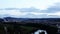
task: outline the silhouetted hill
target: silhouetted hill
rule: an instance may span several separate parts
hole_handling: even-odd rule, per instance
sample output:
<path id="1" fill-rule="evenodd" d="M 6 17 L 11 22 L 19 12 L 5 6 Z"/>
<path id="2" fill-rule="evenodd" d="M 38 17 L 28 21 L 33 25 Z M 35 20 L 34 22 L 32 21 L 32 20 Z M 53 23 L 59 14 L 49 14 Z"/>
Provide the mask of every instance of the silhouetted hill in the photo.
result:
<path id="1" fill-rule="evenodd" d="M 60 25 L 59 21 L 60 23 L 60 18 L 18 18 L 10 17 L 6 17 L 2 19 L 6 22 L 15 22 L 26 23 L 37 23 L 48 24 L 54 24 L 59 23 Z"/>
<path id="2" fill-rule="evenodd" d="M 36 30 L 39 30 L 39 29 L 46 30 L 48 34 L 56 34 L 57 33 L 57 27 L 56 26 L 52 26 L 48 24 L 56 24 L 57 22 L 60 22 L 60 18 L 14 18 L 14 17 L 5 17 L 6 18 L 0 19 L 0 21 L 2 22 L 2 21 L 5 21 L 5 22 L 1 23 L 0 27 L 1 29 L 0 29 L 0 33 L 3 30 L 4 26 L 7 27 L 7 29 L 9 31 L 9 33 L 14 33 L 14 32 L 21 32 L 21 34 L 27 34 L 27 33 L 30 34 L 30 33 L 34 33 Z M 24 23 L 26 23 L 25 25 Z M 5 21 L 5 20 L 7 20 Z M 58 20 L 59 20 L 59 21 Z M 7 21 L 7 22 L 6 22 Z M 56 22 L 56 23 L 55 22 Z M 20 24 L 19 23 L 20 23 Z M 47 24 L 47 25 L 46 25 Z M 3 27 L 2 27 L 3 26 Z M 8 33 L 8 32 L 7 33 Z"/>
<path id="3" fill-rule="evenodd" d="M 18 22 L 28 20 L 27 18 L 20 18 L 8 17 L 3 18 L 6 19 L 4 20 L 11 22 L 9 21 L 13 22 L 11 21 L 16 22 L 14 21 Z"/>
<path id="4" fill-rule="evenodd" d="M 4 21 L 1 17 L 0 20 L 0 22 L 3 22 Z"/>
<path id="5" fill-rule="evenodd" d="M 6 17 L 3 19 L 7 19 L 10 20 L 10 19 L 14 20 L 12 19 L 17 20 L 44 20 L 55 21 L 59 21 L 60 23 L 60 18 L 18 18 L 10 17 Z"/>

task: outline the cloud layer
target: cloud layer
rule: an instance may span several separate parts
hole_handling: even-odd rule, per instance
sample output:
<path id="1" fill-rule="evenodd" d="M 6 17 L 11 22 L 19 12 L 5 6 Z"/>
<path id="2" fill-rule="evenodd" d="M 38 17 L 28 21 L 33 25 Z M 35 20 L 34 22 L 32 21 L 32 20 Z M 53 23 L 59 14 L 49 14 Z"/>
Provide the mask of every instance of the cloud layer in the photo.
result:
<path id="1" fill-rule="evenodd" d="M 10 8 L 0 9 L 0 17 L 11 17 L 24 18 L 60 18 L 60 3 L 56 3 L 56 4 L 50 7 L 45 10 L 41 10 L 34 7 L 28 8 Z"/>

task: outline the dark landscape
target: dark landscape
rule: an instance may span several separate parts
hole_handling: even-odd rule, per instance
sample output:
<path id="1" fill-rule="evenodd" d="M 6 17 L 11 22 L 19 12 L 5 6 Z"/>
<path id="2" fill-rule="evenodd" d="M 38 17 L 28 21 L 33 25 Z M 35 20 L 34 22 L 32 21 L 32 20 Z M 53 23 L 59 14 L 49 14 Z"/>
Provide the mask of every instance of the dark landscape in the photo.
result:
<path id="1" fill-rule="evenodd" d="M 0 34 L 31 34 L 37 31 L 38 30 L 46 30 L 48 34 L 60 34 L 60 27 L 59 29 L 60 25 L 60 18 L 18 18 L 8 17 L 4 17 L 6 18 L 1 19 L 3 18 L 0 18 Z"/>

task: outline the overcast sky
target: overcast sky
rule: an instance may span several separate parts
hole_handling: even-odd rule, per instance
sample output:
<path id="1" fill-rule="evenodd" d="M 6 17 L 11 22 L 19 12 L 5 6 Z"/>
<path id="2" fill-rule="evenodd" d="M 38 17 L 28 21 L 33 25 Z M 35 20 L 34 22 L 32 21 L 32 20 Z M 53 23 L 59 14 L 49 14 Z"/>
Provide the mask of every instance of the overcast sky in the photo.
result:
<path id="1" fill-rule="evenodd" d="M 0 17 L 13 17 L 26 18 L 60 18 L 60 0 L 0 0 Z"/>

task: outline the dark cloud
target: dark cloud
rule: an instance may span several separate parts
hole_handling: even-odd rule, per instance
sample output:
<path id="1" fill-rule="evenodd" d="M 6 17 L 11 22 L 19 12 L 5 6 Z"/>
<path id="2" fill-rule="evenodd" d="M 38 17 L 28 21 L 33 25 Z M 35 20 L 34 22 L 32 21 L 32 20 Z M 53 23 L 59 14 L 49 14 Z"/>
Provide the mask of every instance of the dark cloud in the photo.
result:
<path id="1" fill-rule="evenodd" d="M 40 10 L 43 12 L 49 13 L 53 13 L 59 11 L 60 11 L 60 3 L 56 3 L 55 5 L 48 8 L 46 9 L 48 10 Z"/>
<path id="2" fill-rule="evenodd" d="M 23 12 L 40 12 L 41 10 L 34 7 L 29 7 L 31 8 L 8 8 L 0 9 L 1 10 L 17 10 Z"/>
<path id="3" fill-rule="evenodd" d="M 18 8 L 6 8 L 3 10 L 21 10 Z"/>
<path id="4" fill-rule="evenodd" d="M 40 12 L 40 9 L 37 9 L 33 7 L 29 8 L 21 8 L 20 11 L 25 12 Z"/>
<path id="5" fill-rule="evenodd" d="M 60 11 L 60 7 L 55 7 L 57 6 L 49 8 L 48 9 L 47 11 L 50 12 L 55 12 Z"/>

